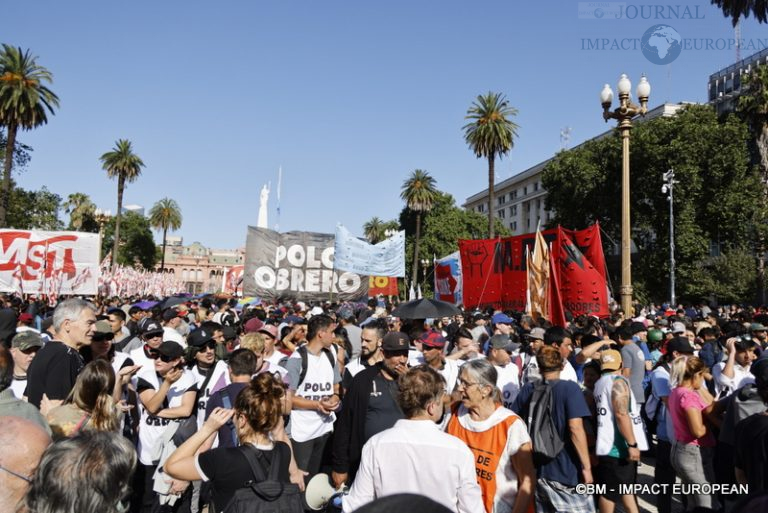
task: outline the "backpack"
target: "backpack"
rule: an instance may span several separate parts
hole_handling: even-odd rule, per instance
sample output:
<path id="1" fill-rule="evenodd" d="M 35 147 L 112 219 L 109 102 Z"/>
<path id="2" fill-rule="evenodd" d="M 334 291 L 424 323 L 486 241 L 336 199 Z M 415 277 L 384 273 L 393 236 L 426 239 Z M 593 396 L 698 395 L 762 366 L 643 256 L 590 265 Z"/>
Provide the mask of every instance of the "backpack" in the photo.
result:
<path id="1" fill-rule="evenodd" d="M 273 452 L 273 459 L 267 470 L 261 462 L 265 459 L 261 452 L 250 445 L 238 446 L 238 448 L 247 460 L 254 478 L 247 481 L 239 488 L 226 506 L 222 509 L 217 508 L 212 503 L 210 511 L 218 513 L 304 513 L 302 495 L 297 485 L 290 483 L 284 483 L 278 480 L 278 475 L 281 461 L 280 452 L 276 448 Z"/>
<path id="2" fill-rule="evenodd" d="M 528 429 L 532 439 L 534 464 L 538 466 L 550 462 L 563 450 L 565 445 L 554 423 L 552 393 L 553 384 L 540 379 L 540 381 L 535 382 L 528 413 Z"/>
<path id="3" fill-rule="evenodd" d="M 299 384 L 303 383 L 307 373 L 308 367 L 308 357 L 306 345 L 298 347 L 297 351 L 301 358 L 301 371 L 299 379 Z M 336 364 L 336 360 L 331 350 L 327 348 L 323 348 L 322 351 L 327 357 L 332 368 L 335 368 Z"/>
<path id="4" fill-rule="evenodd" d="M 652 394 L 652 381 L 651 379 L 644 389 L 645 402 L 641 409 L 641 417 L 643 420 L 648 434 L 657 434 L 659 414 L 663 405 L 663 401 Z M 669 372 L 670 368 L 668 363 L 663 363 L 662 366 Z"/>

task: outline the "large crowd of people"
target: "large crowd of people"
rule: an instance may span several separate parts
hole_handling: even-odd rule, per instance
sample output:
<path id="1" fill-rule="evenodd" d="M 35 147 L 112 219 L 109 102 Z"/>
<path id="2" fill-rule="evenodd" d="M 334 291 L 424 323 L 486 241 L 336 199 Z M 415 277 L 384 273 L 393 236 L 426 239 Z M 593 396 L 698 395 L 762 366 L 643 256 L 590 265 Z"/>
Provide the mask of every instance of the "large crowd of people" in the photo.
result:
<path id="1" fill-rule="evenodd" d="M 401 511 L 473 513 L 586 512 L 640 511 L 637 496 L 644 489 L 637 475 L 641 460 L 654 464 L 653 497 L 657 511 L 754 511 L 768 486 L 768 311 L 733 306 L 714 310 L 704 305 L 638 307 L 635 316 L 573 317 L 565 327 L 514 312 L 490 308 L 430 319 L 403 319 L 392 316 L 396 305 L 380 296 L 365 303 L 315 303 L 239 304 L 235 298 L 207 296 L 195 298 L 64 299 L 54 308 L 16 297 L 3 297 L 0 312 L 0 512 L 43 513 L 97 511 L 121 513 L 259 511 L 259 504 L 271 504 L 274 511 L 298 513 L 309 508 L 301 493 L 312 478 L 324 472 L 340 497 L 326 506 L 337 511 Z"/>

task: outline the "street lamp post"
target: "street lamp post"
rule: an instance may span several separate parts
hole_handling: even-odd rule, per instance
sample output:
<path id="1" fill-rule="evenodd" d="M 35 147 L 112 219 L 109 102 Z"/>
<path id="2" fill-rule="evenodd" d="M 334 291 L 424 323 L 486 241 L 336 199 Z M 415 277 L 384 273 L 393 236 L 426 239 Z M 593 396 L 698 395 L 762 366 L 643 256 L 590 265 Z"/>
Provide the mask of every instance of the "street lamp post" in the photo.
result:
<path id="1" fill-rule="evenodd" d="M 618 82 L 617 87 L 619 94 L 619 105 L 615 110 L 611 111 L 614 94 L 609 85 L 605 84 L 600 96 L 604 120 L 617 119 L 622 141 L 622 192 L 621 285 L 620 292 L 622 309 L 627 316 L 632 315 L 631 249 L 630 196 L 630 185 L 629 140 L 632 127 L 632 118 L 638 115 L 645 115 L 651 88 L 647 79 L 643 74 L 637 87 L 637 95 L 640 105 L 633 104 L 630 99 L 631 83 L 626 74 L 622 74 Z"/>
<path id="2" fill-rule="evenodd" d="M 431 263 L 430 259 L 425 258 L 421 258 L 420 262 L 422 270 L 422 297 L 425 293 L 426 286 L 428 274 L 428 267 Z"/>
<path id="3" fill-rule="evenodd" d="M 677 182 L 674 178 L 674 170 L 671 169 L 662 175 L 665 182 L 662 188 L 662 193 L 668 194 L 667 199 L 669 203 L 669 238 L 670 260 L 670 307 L 674 309 L 676 304 L 675 283 L 675 252 L 674 229 L 674 219 L 673 192 L 674 186 Z"/>

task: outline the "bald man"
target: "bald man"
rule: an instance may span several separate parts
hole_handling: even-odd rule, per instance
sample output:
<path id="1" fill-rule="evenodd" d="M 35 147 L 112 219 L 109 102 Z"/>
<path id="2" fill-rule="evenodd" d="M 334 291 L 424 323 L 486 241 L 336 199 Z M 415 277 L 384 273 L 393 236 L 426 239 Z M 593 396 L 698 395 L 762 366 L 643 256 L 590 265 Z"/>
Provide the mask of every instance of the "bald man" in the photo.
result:
<path id="1" fill-rule="evenodd" d="M 29 483 L 43 453 L 51 442 L 50 436 L 37 424 L 24 418 L 8 416 L 2 416 L 0 420 L 0 513 L 16 513 L 18 504 L 23 498 L 28 488 Z"/>

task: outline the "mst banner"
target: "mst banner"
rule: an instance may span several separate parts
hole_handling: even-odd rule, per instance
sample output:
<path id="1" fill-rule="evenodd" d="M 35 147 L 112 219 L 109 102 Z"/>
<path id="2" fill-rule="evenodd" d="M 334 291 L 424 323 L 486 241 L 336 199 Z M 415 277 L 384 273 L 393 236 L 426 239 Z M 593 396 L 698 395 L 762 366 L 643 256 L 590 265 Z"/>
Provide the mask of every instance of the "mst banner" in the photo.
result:
<path id="1" fill-rule="evenodd" d="M 586 229 L 577 231 L 564 229 L 560 227 L 542 232 L 545 241 L 551 246 L 549 299 L 550 315 L 553 322 L 562 322 L 564 312 L 569 311 L 573 316 L 584 315 L 608 316 L 608 296 L 605 274 L 605 266 L 600 234 L 599 225 L 595 224 Z M 496 240 L 460 240 L 459 245 L 461 255 L 464 303 L 469 308 L 491 305 L 513 310 L 524 311 L 526 304 L 527 269 L 526 250 L 532 251 L 535 245 L 536 233 Z"/>
<path id="2" fill-rule="evenodd" d="M 332 294 L 334 300 L 346 301 L 367 298 L 369 278 L 353 273 L 334 270 L 334 235 L 308 232 L 294 232 L 280 233 L 264 228 L 249 227 L 246 243 L 245 270 L 243 281 L 243 295 L 248 296 L 255 296 L 268 300 L 279 300 L 286 299 L 308 301 L 317 301 L 328 300 Z"/>
<path id="3" fill-rule="evenodd" d="M 99 263 L 99 235 L 90 233 L 1 229 L 0 234 L 0 291 L 24 294 L 44 294 L 49 295 L 74 294 L 93 295 L 97 293 L 98 279 L 100 274 Z"/>

